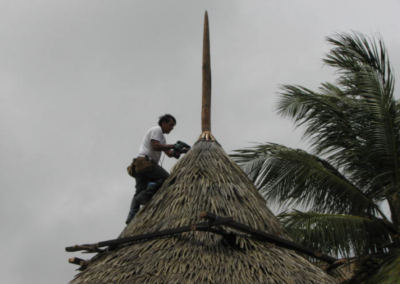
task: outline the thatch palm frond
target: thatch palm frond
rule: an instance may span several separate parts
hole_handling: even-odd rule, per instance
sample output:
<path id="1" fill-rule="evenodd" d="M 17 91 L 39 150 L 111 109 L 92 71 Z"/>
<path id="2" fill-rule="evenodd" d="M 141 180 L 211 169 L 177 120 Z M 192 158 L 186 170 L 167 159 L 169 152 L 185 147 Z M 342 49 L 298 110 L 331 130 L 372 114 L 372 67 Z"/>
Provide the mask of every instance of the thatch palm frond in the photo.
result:
<path id="1" fill-rule="evenodd" d="M 378 208 L 373 200 L 366 195 L 331 165 L 327 161 L 310 154 L 302 150 L 289 148 L 282 145 L 270 143 L 257 145 L 253 147 L 235 151 L 235 154 L 231 155 L 244 170 L 269 202 L 280 203 L 283 205 L 308 207 L 315 211 L 330 213 L 345 212 L 364 212 L 367 208 L 376 214 L 380 214 L 379 206 Z"/>
<path id="2" fill-rule="evenodd" d="M 341 256 L 348 257 L 354 254 L 360 255 L 368 251 L 371 253 L 376 253 L 382 251 L 381 246 L 389 242 L 391 232 L 380 219 L 371 219 L 357 216 L 338 214 L 325 214 L 313 212 L 306 212 L 294 211 L 289 213 L 281 213 L 278 217 L 283 223 L 288 231 L 294 238 L 296 242 L 310 246 L 312 243 L 314 249 L 340 257 Z"/>

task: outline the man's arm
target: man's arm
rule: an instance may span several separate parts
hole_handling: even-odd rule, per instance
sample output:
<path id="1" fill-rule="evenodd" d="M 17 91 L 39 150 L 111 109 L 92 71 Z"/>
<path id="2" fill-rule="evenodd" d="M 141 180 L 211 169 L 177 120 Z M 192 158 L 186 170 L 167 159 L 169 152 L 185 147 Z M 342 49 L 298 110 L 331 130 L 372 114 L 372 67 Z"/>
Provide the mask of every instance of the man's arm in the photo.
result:
<path id="1" fill-rule="evenodd" d="M 172 157 L 172 150 L 174 146 L 173 144 L 162 144 L 158 141 L 153 139 L 151 141 L 151 146 L 154 151 L 163 151 L 168 157 Z"/>

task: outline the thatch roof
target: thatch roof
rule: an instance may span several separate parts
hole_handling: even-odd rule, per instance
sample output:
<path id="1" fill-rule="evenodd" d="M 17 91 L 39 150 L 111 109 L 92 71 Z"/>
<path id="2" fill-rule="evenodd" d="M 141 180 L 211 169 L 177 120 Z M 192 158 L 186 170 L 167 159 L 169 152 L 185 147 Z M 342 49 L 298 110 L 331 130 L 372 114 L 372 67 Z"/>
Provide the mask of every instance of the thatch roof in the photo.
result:
<path id="1" fill-rule="evenodd" d="M 310 284 L 337 283 L 334 279 L 295 252 L 266 243 L 256 241 L 245 236 L 237 237 L 237 245 L 227 245 L 220 236 L 212 233 L 196 231 L 128 245 L 123 245 L 113 251 L 100 254 L 91 261 L 85 271 L 79 274 L 71 283 L 213 283 L 305 283 Z M 280 223 L 266 205 L 266 202 L 239 167 L 230 158 L 216 141 L 199 140 L 190 152 L 175 165 L 169 178 L 147 206 L 142 209 L 131 223 L 125 228 L 120 237 L 124 237 L 179 227 L 201 222 L 199 215 L 205 210 L 221 216 L 235 216 L 237 221 L 266 232 L 288 238 Z M 227 233 L 233 230 L 226 228 Z"/>

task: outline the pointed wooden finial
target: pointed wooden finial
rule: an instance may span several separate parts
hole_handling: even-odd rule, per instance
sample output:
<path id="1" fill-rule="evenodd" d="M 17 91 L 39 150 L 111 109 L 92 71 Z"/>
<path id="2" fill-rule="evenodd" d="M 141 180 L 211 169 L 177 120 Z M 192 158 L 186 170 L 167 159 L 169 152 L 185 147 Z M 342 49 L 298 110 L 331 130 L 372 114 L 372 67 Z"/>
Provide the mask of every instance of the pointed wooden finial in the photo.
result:
<path id="1" fill-rule="evenodd" d="M 211 69 L 210 48 L 209 27 L 208 18 L 208 14 L 206 10 L 205 14 L 204 25 L 203 48 L 202 78 L 202 130 L 203 134 L 201 135 L 202 139 L 208 140 L 212 137 L 211 141 L 215 139 L 211 136 Z M 202 135 L 206 133 L 208 135 Z"/>

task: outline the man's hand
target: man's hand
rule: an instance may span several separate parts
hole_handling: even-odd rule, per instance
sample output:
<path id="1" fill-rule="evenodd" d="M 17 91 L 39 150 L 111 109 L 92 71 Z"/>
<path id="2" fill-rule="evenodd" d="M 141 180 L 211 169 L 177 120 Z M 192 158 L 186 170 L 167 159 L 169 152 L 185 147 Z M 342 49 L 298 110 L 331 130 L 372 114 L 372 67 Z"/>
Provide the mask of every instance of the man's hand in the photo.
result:
<path id="1" fill-rule="evenodd" d="M 175 150 L 172 150 L 172 157 L 176 158 L 177 159 L 181 158 L 180 157 L 180 152 L 176 152 Z"/>
<path id="2" fill-rule="evenodd" d="M 177 159 L 179 159 L 181 154 L 185 154 L 186 153 L 190 150 L 191 146 L 181 141 L 177 141 L 176 143 L 170 146 L 169 150 L 164 150 L 165 154 L 170 157 L 174 157 Z M 164 146 L 168 146 L 170 145 L 166 145 Z M 154 150 L 154 147 L 153 148 Z"/>

